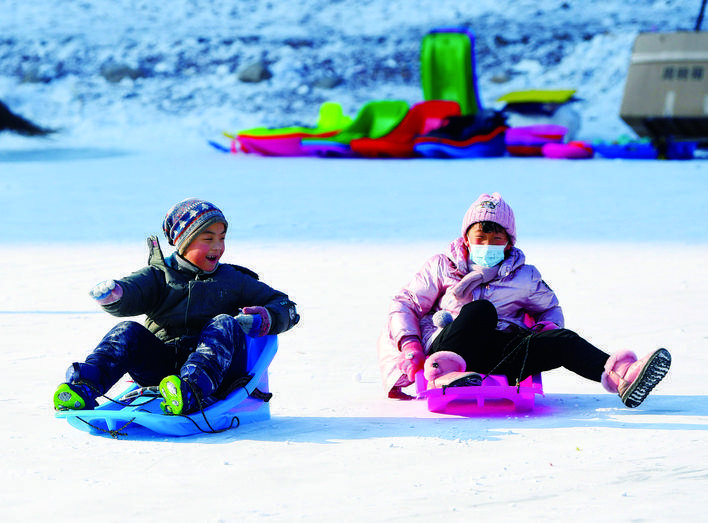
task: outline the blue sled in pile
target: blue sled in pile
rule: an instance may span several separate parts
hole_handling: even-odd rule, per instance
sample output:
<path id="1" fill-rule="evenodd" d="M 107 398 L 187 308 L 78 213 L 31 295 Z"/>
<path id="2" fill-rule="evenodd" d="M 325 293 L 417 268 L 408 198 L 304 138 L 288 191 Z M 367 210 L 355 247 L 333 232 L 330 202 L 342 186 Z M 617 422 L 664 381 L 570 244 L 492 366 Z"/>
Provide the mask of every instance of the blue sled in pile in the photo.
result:
<path id="1" fill-rule="evenodd" d="M 268 384 L 268 368 L 277 351 L 278 345 L 277 335 L 270 335 L 258 338 L 247 338 L 248 350 L 248 367 L 251 381 L 231 392 L 228 396 L 205 407 L 203 411 L 181 416 L 166 415 L 160 408 L 161 396 L 152 388 L 143 389 L 133 384 L 114 401 L 109 401 L 100 405 L 93 410 L 72 410 L 55 412 L 56 418 L 64 418 L 75 428 L 99 435 L 122 436 L 185 436 L 197 434 L 221 432 L 245 424 L 270 419 Z"/>

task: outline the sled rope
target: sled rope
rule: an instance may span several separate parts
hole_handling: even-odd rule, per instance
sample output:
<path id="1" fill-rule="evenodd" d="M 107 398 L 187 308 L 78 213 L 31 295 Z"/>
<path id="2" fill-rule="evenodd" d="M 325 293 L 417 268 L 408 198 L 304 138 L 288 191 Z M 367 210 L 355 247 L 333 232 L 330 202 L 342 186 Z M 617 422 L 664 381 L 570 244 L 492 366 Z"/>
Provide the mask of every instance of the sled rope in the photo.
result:
<path id="1" fill-rule="evenodd" d="M 206 424 L 209 428 L 208 430 L 203 429 L 195 420 L 188 415 L 182 414 L 177 415 L 184 418 L 185 418 L 191 422 L 200 432 L 205 433 L 216 434 L 224 432 L 233 428 L 238 428 L 240 425 L 240 420 L 237 415 L 231 419 L 231 423 L 226 427 L 222 429 L 214 429 L 210 424 L 205 414 L 203 409 L 200 407 L 201 414 Z"/>
<path id="2" fill-rule="evenodd" d="M 235 380 L 223 394 L 222 398 L 224 398 L 236 390 L 241 388 L 245 388 L 250 383 L 254 376 L 249 374 Z M 254 398 L 259 399 L 265 402 L 269 402 L 272 398 L 273 394 L 269 392 L 261 392 L 258 388 L 254 388 L 250 393 L 249 391 L 249 396 Z"/>
<path id="3" fill-rule="evenodd" d="M 91 382 L 82 380 L 79 380 L 75 383 L 88 386 L 97 396 L 105 399 L 109 402 L 117 404 L 124 407 L 133 406 L 140 406 L 145 405 L 153 401 L 159 397 L 158 387 L 142 387 L 130 392 L 122 397 L 121 400 L 117 400 L 103 393 Z M 134 404 L 133 401 L 139 397 L 149 398 L 144 403 Z M 130 401 L 120 401 L 122 400 L 132 400 Z"/>
<path id="4" fill-rule="evenodd" d="M 155 386 L 150 387 L 143 387 L 129 393 L 122 397 L 121 400 L 130 400 L 132 401 L 126 402 L 104 396 L 109 400 L 120 405 L 138 407 L 147 404 L 160 398 L 159 387 Z M 190 382 L 186 382 L 197 399 L 199 410 L 209 430 L 203 429 L 193 418 L 185 414 L 177 415 L 188 420 L 202 433 L 218 433 L 238 427 L 241 423 L 237 415 L 233 417 L 228 427 L 219 430 L 215 429 L 211 426 L 204 410 L 204 405 L 198 392 Z M 139 398 L 150 398 L 142 403 L 132 403 Z M 125 428 L 130 422 L 121 428 Z"/>
<path id="5" fill-rule="evenodd" d="M 124 425 L 117 429 L 104 429 L 78 416 L 76 418 L 90 427 L 94 430 L 108 434 L 113 438 L 117 440 L 119 436 L 128 436 L 127 432 L 123 432 L 136 418 L 134 417 L 127 421 Z M 152 397 L 143 403 L 138 404 L 136 405 L 131 402 L 128 402 L 117 400 L 105 394 L 101 394 L 95 386 L 88 382 L 83 382 L 96 392 L 99 396 L 111 402 L 125 407 L 128 406 L 141 406 L 149 403 L 155 400 L 157 397 Z M 147 393 L 152 392 L 151 387 L 144 388 L 141 388 L 131 394 L 126 395 L 121 399 L 130 399 L 140 397 Z"/>
<path id="6" fill-rule="evenodd" d="M 133 418 L 125 423 L 123 426 L 118 429 L 112 430 L 109 429 L 107 430 L 92 424 L 88 421 L 82 418 L 77 416 L 77 419 L 84 423 L 90 427 L 98 431 L 108 434 L 115 439 L 118 439 L 119 436 L 128 436 L 127 432 L 120 432 L 123 430 L 133 422 L 136 418 Z"/>
<path id="7" fill-rule="evenodd" d="M 504 347 L 504 352 L 511 345 L 519 340 L 513 348 L 485 375 L 483 379 L 492 374 L 503 363 L 512 356 L 516 355 L 519 350 L 525 348 L 523 361 L 517 378 L 515 383 L 518 394 L 520 391 L 520 387 L 521 377 L 523 374 L 530 348 L 530 340 L 533 333 L 522 335 L 518 335 L 513 339 Z"/>
<path id="8" fill-rule="evenodd" d="M 179 414 L 178 416 L 188 419 L 201 433 L 210 433 L 215 434 L 224 432 L 233 428 L 237 428 L 240 424 L 240 419 L 235 415 L 228 426 L 222 429 L 214 429 L 211 425 L 204 410 L 204 405 L 201 398 L 201 394 L 199 392 L 191 382 L 186 381 L 187 384 L 196 398 L 199 410 L 208 428 L 208 430 L 203 429 L 196 421 L 186 414 Z M 234 427 L 234 423 L 236 423 L 235 427 Z"/>
<path id="9" fill-rule="evenodd" d="M 154 401 L 160 397 L 159 393 L 157 393 L 157 387 L 143 387 L 124 395 L 119 401 L 106 395 L 100 395 L 104 398 L 113 403 L 126 407 L 132 406 L 135 407 L 146 405 Z M 134 403 L 132 402 L 139 398 L 147 398 L 143 403 Z M 123 400 L 131 400 L 129 401 L 121 401 Z"/>
<path id="10" fill-rule="evenodd" d="M 141 387 L 126 394 L 119 399 L 113 398 L 105 394 L 101 394 L 92 384 L 86 382 L 98 395 L 108 401 L 124 407 L 139 407 L 150 403 L 160 398 L 159 387 L 155 386 L 147 387 Z M 188 415 L 184 414 L 177 415 L 188 420 L 202 433 L 218 434 L 240 426 L 240 420 L 238 416 L 233 416 L 229 425 L 221 429 L 215 429 L 208 420 L 200 394 L 196 391 L 191 383 L 186 382 L 197 399 L 199 411 L 208 429 L 202 428 L 198 422 Z M 120 436 L 128 436 L 127 432 L 123 432 L 136 418 L 131 419 L 118 429 L 112 430 L 107 430 L 93 424 L 88 421 L 77 416 L 79 420 L 95 430 L 105 433 L 116 439 Z M 255 388 L 248 396 L 267 402 L 272 398 L 273 394 L 268 392 L 263 392 Z M 229 390 L 229 393 L 248 384 L 253 376 L 249 375 L 237 380 Z M 147 400 L 141 403 L 134 403 L 138 398 Z"/>
<path id="11" fill-rule="evenodd" d="M 142 403 L 136 404 L 131 401 L 126 402 L 115 399 L 105 395 L 100 395 L 108 400 L 119 405 L 138 407 L 152 402 L 161 397 L 157 392 L 158 387 L 144 387 L 125 395 L 122 399 L 127 399 L 131 400 L 144 397 L 149 398 L 148 400 Z M 200 412 L 209 430 L 203 429 L 196 421 L 189 416 L 181 413 L 179 416 L 188 419 L 201 433 L 210 433 L 217 434 L 240 426 L 240 419 L 235 415 L 228 426 L 222 429 L 215 429 L 211 426 L 204 410 L 203 404 L 199 396 L 195 394 L 198 402 Z M 119 428 L 114 430 L 107 430 L 93 424 L 88 421 L 77 416 L 79 420 L 96 430 L 107 434 L 116 439 L 120 436 L 128 436 L 127 432 L 121 432 L 137 419 L 134 417 Z"/>

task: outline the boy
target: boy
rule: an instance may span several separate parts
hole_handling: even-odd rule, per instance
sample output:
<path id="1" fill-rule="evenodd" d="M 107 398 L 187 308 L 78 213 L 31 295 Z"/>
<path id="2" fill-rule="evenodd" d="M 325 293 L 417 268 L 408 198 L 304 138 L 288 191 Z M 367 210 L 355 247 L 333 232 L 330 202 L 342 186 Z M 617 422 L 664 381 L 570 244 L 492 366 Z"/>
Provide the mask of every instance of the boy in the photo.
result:
<path id="1" fill-rule="evenodd" d="M 284 294 L 259 281 L 255 273 L 243 267 L 219 263 L 225 249 L 225 239 L 228 223 L 220 209 L 207 201 L 191 198 L 178 203 L 169 210 L 164 220 L 163 230 L 169 244 L 177 250 L 165 260 L 155 236 L 148 238 L 149 255 L 148 266 L 120 280 L 109 280 L 98 284 L 89 294 L 108 312 L 119 317 L 146 315 L 145 326 L 133 321 L 122 321 L 108 333 L 83 363 L 73 363 L 67 371 L 66 382 L 60 385 L 54 395 L 54 405 L 57 410 L 94 408 L 97 397 L 103 395 L 127 372 L 141 386 L 159 385 L 164 401 L 161 408 L 168 414 L 186 414 L 198 410 L 204 401 L 226 397 L 232 384 L 246 374 L 246 335 L 253 337 L 284 332 L 296 325 L 300 319 L 294 303 Z"/>

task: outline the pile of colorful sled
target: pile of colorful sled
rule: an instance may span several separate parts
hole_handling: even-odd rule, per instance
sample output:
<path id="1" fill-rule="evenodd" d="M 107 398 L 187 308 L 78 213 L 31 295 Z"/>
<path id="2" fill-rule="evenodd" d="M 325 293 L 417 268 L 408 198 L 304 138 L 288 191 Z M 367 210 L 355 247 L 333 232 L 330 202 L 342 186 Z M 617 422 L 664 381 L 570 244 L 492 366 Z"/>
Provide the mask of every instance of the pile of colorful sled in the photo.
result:
<path id="1" fill-rule="evenodd" d="M 459 102 L 447 100 L 427 100 L 409 107 L 405 101 L 382 100 L 366 103 L 353 120 L 343 116 L 341 106 L 329 101 L 320 107 L 320 117 L 316 127 L 257 128 L 226 135 L 231 139 L 231 147 L 226 150 L 269 156 L 292 157 L 300 156 L 366 158 L 469 158 L 515 156 L 545 156 L 551 158 L 592 158 L 593 147 L 585 142 L 576 141 L 564 142 L 569 129 L 561 125 L 541 124 L 510 128 L 502 111 L 484 109 L 473 115 L 462 115 Z M 326 118 L 331 113 L 339 114 L 339 119 Z M 326 126 L 323 121 L 332 123 Z"/>
<path id="2" fill-rule="evenodd" d="M 574 139 L 580 119 L 568 106 L 576 99 L 573 89 L 515 91 L 496 100 L 504 108 L 497 110 L 483 108 L 478 92 L 475 59 L 475 35 L 465 28 L 442 28 L 433 30 L 423 38 L 421 46 L 421 80 L 424 100 L 411 106 L 400 100 L 379 100 L 366 103 L 354 118 L 345 115 L 340 104 L 326 101 L 320 108 L 317 123 L 311 127 L 255 128 L 224 134 L 230 141 L 228 148 L 212 141 L 211 145 L 225 152 L 287 157 L 392 158 L 483 158 L 507 156 L 576 159 L 589 159 L 597 154 L 606 158 L 653 158 L 642 144 L 628 143 L 607 145 L 591 143 Z M 654 149 L 654 158 L 685 159 L 692 158 L 694 147 L 677 144 L 662 153 Z"/>

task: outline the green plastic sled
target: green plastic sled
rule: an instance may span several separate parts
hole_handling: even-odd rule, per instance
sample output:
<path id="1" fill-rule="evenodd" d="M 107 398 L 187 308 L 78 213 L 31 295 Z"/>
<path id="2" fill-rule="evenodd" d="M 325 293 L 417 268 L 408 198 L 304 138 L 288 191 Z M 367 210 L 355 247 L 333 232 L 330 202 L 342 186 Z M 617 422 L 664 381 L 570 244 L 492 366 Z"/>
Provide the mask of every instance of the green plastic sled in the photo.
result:
<path id="1" fill-rule="evenodd" d="M 482 109 L 478 93 L 474 49 L 474 34 L 464 29 L 452 28 L 450 29 L 437 29 L 429 33 L 423 38 L 421 48 L 421 81 L 425 100 L 449 100 L 459 102 L 462 115 L 475 115 Z"/>
<path id="2" fill-rule="evenodd" d="M 506 94 L 497 99 L 498 102 L 503 102 L 507 104 L 545 103 L 556 104 L 563 104 L 572 100 L 576 92 L 575 89 L 535 90 L 514 91 Z"/>
<path id="3" fill-rule="evenodd" d="M 406 101 L 385 100 L 369 102 L 362 107 L 353 122 L 339 133 L 327 138 L 303 138 L 301 141 L 303 149 L 314 155 L 325 156 L 353 156 L 349 145 L 352 140 L 362 138 L 380 138 L 387 135 L 399 125 L 408 112 L 409 107 Z"/>
<path id="4" fill-rule="evenodd" d="M 258 127 L 239 131 L 236 133 L 223 133 L 228 137 L 234 139 L 240 136 L 255 137 L 280 137 L 288 135 L 296 135 L 300 136 L 319 135 L 341 131 L 352 123 L 352 118 L 343 114 L 343 110 L 340 104 L 335 102 L 324 102 L 320 107 L 316 127 L 293 126 L 278 128 L 274 128 Z"/>
<path id="5" fill-rule="evenodd" d="M 369 102 L 362 107 L 352 123 L 335 136 L 327 139 L 329 141 L 333 141 L 344 144 L 349 144 L 353 139 L 366 137 L 373 138 L 380 138 L 391 132 L 403 119 L 407 113 L 409 108 L 407 102 L 403 101 L 393 101 L 386 100 L 382 101 L 375 101 Z"/>

